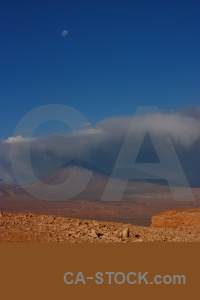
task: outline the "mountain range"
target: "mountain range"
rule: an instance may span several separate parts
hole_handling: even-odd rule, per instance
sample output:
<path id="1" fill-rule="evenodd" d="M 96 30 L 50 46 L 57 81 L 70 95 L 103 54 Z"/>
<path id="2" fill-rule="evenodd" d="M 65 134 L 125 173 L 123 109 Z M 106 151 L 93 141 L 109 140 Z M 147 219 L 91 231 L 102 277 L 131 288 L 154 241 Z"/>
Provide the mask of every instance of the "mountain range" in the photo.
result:
<path id="1" fill-rule="evenodd" d="M 167 209 L 182 208 L 189 208 L 200 207 L 200 188 L 191 188 L 194 195 L 195 201 L 174 201 L 169 187 L 163 179 L 146 181 L 142 180 L 129 180 L 121 201 L 115 201 L 115 198 L 110 201 L 100 201 L 109 179 L 109 175 L 98 168 L 86 162 L 71 161 L 67 164 L 60 167 L 51 172 L 46 176 L 38 181 L 19 186 L 20 185 L 13 186 L 2 184 L 0 186 L 0 210 L 11 212 L 28 212 L 54 214 L 69 217 L 73 217 L 102 220 L 123 221 L 135 224 L 149 225 L 151 217 L 155 214 Z M 67 196 L 67 191 L 76 190 L 80 185 L 84 186 L 86 177 L 90 178 L 85 188 L 79 193 L 68 199 L 59 199 L 60 186 L 64 187 Z M 56 200 L 39 198 L 33 197 L 34 191 L 39 190 L 43 187 L 45 183 L 45 195 L 51 192 L 52 186 L 57 193 Z M 111 181 L 111 186 L 116 192 L 120 183 L 120 179 L 114 178 Z M 32 194 L 26 191 L 32 191 Z M 63 190 L 61 193 L 63 198 Z"/>

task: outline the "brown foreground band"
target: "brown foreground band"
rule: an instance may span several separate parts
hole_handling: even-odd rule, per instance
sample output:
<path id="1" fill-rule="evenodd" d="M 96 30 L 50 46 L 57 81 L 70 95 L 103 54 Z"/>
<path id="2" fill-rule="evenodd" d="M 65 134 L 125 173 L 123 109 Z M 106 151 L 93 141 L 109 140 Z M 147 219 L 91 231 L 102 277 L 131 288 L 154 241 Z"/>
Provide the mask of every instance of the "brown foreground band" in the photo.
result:
<path id="1" fill-rule="evenodd" d="M 200 244 L 198 243 L 135 243 L 133 244 L 0 244 L 1 266 L 0 271 L 1 293 L 1 299 L 60 299 L 101 299 L 105 300 L 110 299 L 189 299 L 195 299 L 195 294 L 198 295 L 200 290 L 199 271 L 199 262 Z M 187 280 L 186 284 L 161 284 L 157 285 L 153 284 L 130 284 L 126 282 L 123 284 L 109 283 L 105 281 L 103 284 L 97 284 L 92 280 L 88 280 L 86 284 L 80 282 L 76 284 L 66 284 L 63 279 L 66 272 L 71 272 L 68 277 L 68 281 L 76 279 L 76 274 L 81 271 L 85 277 L 91 277 L 97 272 L 120 272 L 127 274 L 130 272 L 149 272 L 150 277 L 156 274 L 166 275 L 183 274 L 186 276 Z"/>

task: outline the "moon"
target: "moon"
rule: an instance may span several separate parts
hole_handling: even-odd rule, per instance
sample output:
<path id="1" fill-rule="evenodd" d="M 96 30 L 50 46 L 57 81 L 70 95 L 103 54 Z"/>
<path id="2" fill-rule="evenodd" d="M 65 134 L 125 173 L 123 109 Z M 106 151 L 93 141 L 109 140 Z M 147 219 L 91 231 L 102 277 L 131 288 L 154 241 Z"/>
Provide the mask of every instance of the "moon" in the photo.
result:
<path id="1" fill-rule="evenodd" d="M 68 35 L 68 30 L 63 30 L 62 32 L 62 36 L 65 37 Z"/>

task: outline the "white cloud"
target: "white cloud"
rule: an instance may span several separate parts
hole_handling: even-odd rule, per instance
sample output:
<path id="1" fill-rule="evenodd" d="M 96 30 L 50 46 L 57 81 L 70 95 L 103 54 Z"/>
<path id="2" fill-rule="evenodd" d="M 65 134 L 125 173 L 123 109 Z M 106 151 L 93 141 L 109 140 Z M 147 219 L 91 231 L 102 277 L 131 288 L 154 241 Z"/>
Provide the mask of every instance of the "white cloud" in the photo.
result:
<path id="1" fill-rule="evenodd" d="M 3 142 L 10 144 L 19 143 L 26 142 L 27 140 L 34 139 L 32 138 L 28 138 L 28 139 L 21 136 L 17 136 L 13 137 L 10 137 Z"/>
<path id="2" fill-rule="evenodd" d="M 43 176 L 53 169 L 65 164 L 71 160 L 85 160 L 106 171 L 110 171 L 115 161 L 128 128 L 133 134 L 139 134 L 144 130 L 148 129 L 162 139 L 165 133 L 169 133 L 175 144 L 177 150 L 182 157 L 182 161 L 186 168 L 191 179 L 197 181 L 200 176 L 200 162 L 199 158 L 200 148 L 200 113 L 197 117 L 198 110 L 193 116 L 191 111 L 189 115 L 172 112 L 139 116 L 134 119 L 132 128 L 129 128 L 131 117 L 119 117 L 107 119 L 99 123 L 93 128 L 86 128 L 82 130 L 65 136 L 59 135 L 54 135 L 49 137 L 31 138 L 25 138 L 21 136 L 11 137 L 4 141 L 0 141 L 0 177 L 5 181 L 14 182 L 10 160 L 10 148 L 14 147 L 13 155 L 18 159 L 25 179 L 29 177 L 26 167 L 23 162 L 25 153 L 31 141 L 31 157 L 35 172 L 39 177 Z"/>

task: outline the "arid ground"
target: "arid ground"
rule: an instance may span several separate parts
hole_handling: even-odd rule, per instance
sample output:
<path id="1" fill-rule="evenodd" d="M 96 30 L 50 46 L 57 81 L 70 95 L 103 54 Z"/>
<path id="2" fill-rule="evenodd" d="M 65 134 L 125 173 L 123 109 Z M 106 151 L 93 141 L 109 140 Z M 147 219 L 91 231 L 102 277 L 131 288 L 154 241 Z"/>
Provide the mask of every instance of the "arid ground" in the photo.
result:
<path id="1" fill-rule="evenodd" d="M 163 241 L 200 241 L 200 188 L 192 188 L 192 192 L 194 196 L 194 201 L 175 201 L 171 194 L 169 186 L 145 181 L 135 181 L 129 182 L 125 191 L 122 201 L 101 201 L 101 196 L 106 185 L 107 178 L 103 174 L 95 173 L 87 187 L 84 191 L 77 196 L 71 199 L 63 201 L 49 201 L 35 198 L 26 192 L 22 186 L 13 186 L 2 184 L 0 186 L 0 242 L 7 242 L 115 242 Z M 54 184 L 58 174 L 57 173 L 48 178 L 48 184 Z M 84 170 L 75 168 L 75 172 L 77 181 Z M 71 169 L 64 170 L 65 174 L 70 175 Z"/>
<path id="2" fill-rule="evenodd" d="M 59 242 L 78 243 L 85 242 L 106 243 L 121 242 L 125 243 L 136 242 L 151 242 L 155 241 L 160 242 L 200 242 L 200 209 L 192 209 L 190 210 L 180 210 L 166 211 L 153 217 L 151 226 L 149 227 L 136 226 L 131 224 L 112 222 L 107 222 L 91 220 L 84 220 L 52 216 L 48 215 L 40 215 L 17 213 L 19 214 L 0 212 L 0 242 Z"/>

